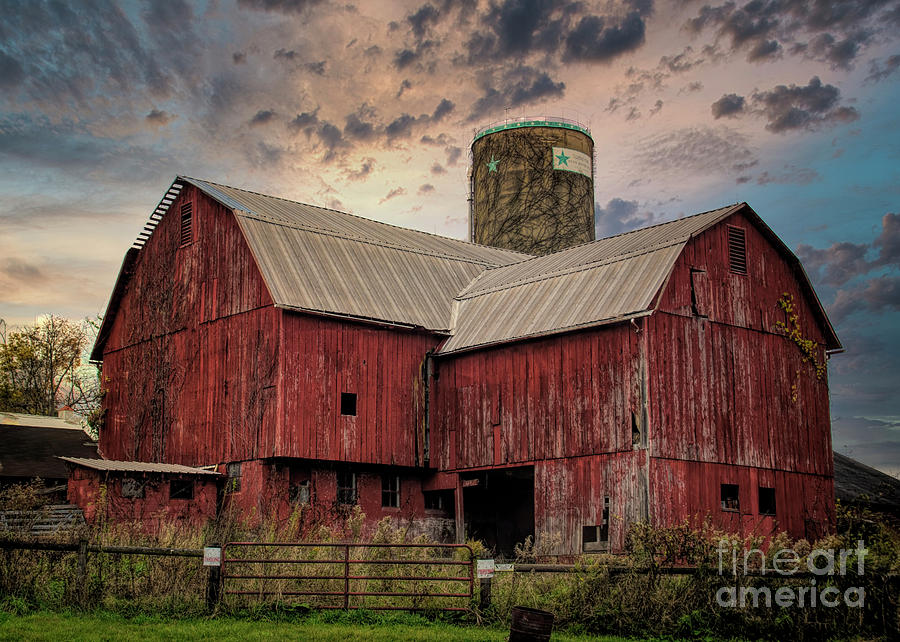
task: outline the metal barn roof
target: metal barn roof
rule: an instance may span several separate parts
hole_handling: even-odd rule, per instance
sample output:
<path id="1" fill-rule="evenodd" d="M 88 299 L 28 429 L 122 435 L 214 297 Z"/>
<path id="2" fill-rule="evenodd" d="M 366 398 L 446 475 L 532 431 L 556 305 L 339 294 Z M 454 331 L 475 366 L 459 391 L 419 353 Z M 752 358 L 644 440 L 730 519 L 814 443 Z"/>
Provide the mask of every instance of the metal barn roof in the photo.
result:
<path id="1" fill-rule="evenodd" d="M 102 459 L 90 459 L 71 457 L 59 457 L 59 459 L 74 465 L 101 471 L 176 474 L 205 475 L 220 475 L 220 473 L 210 470 L 174 464 L 108 460 Z"/>
<path id="2" fill-rule="evenodd" d="M 189 178 L 181 178 L 233 210 L 277 306 L 388 322 L 446 332 L 450 329 L 451 304 L 457 293 L 486 268 L 520 261 L 528 255 L 466 242 L 390 225 L 347 214 Z"/>
<path id="3" fill-rule="evenodd" d="M 732 205 L 717 210 L 603 239 L 507 266 L 486 270 L 457 297 L 457 324 L 450 337 L 441 348 L 440 353 L 449 353 L 512 340 L 619 321 L 649 314 L 655 296 L 665 282 L 684 246 L 691 237 L 740 209 L 744 205 Z"/>
<path id="4" fill-rule="evenodd" d="M 56 479 L 64 479 L 68 476 L 65 467 L 57 458 L 61 455 L 75 455 L 83 457 L 100 457 L 97 453 L 97 444 L 79 425 L 70 423 L 55 417 L 3 412 L 0 415 L 0 477 Z"/>
<path id="5" fill-rule="evenodd" d="M 192 185 L 233 211 L 276 306 L 282 308 L 413 327 L 450 335 L 438 352 L 446 354 L 499 343 L 621 321 L 652 313 L 654 301 L 688 240 L 738 211 L 749 217 L 787 259 L 817 310 L 829 350 L 839 350 L 841 345 L 797 258 L 745 202 L 536 257 L 407 229 L 343 213 L 179 175 L 126 258 L 93 352 L 93 359 L 102 359 L 102 347 L 137 254 L 186 183 Z"/>

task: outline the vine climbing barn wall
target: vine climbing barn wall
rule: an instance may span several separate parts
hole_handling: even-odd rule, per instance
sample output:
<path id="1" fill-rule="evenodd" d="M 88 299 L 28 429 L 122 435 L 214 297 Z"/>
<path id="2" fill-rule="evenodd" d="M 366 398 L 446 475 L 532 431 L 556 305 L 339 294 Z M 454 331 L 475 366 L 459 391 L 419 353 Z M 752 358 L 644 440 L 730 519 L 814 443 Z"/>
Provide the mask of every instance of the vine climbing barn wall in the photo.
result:
<path id="1" fill-rule="evenodd" d="M 793 265 L 784 259 L 775 243 L 742 214 L 737 214 L 689 241 L 660 297 L 658 311 L 647 320 L 649 372 L 651 514 L 657 523 L 681 522 L 687 516 L 699 521 L 709 516 L 718 525 L 740 532 L 765 534 L 786 529 L 795 537 L 815 537 L 834 524 L 833 468 L 827 378 L 817 378 L 814 364 L 803 361 L 803 352 L 775 325 L 779 322 L 791 323 L 777 302 L 786 293 L 792 296 L 800 334 L 816 342 L 816 358 L 823 363 L 826 341 L 821 320 L 816 317 L 810 292 L 803 288 Z M 737 274 L 730 270 L 727 237 L 728 224 L 746 230 L 747 274 Z M 739 486 L 739 511 L 723 511 L 720 504 L 722 483 Z M 775 488 L 776 516 L 759 515 L 758 487 Z"/>
<path id="2" fill-rule="evenodd" d="M 132 274 L 119 305 L 104 351 L 102 372 L 106 415 L 100 446 L 105 458 L 201 465 L 252 458 L 272 449 L 276 412 L 277 346 L 280 312 L 275 307 L 232 212 L 187 183 L 129 268 Z M 193 208 L 192 243 L 180 243 L 180 207 L 188 202 Z"/>

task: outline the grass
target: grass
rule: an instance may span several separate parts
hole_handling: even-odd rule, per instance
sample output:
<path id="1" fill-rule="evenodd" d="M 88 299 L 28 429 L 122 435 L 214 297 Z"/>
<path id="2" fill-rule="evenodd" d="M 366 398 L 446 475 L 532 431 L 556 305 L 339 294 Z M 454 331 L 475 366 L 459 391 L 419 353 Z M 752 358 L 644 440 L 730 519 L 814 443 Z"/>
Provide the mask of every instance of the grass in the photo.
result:
<path id="1" fill-rule="evenodd" d="M 369 612 L 317 613 L 301 618 L 281 618 L 274 620 L 252 620 L 227 617 L 212 619 L 167 619 L 145 616 L 127 617 L 113 613 L 39 612 L 21 615 L 0 612 L 0 640 L 57 640 L 61 638 L 72 641 L 89 640 L 184 640 L 205 639 L 228 640 L 286 640 L 309 639 L 344 642 L 355 639 L 378 641 L 499 641 L 507 639 L 508 629 L 460 625 L 444 622 L 434 622 L 415 615 L 380 615 Z M 593 641 L 598 642 L 620 642 L 625 638 L 576 636 L 554 632 L 553 640 L 561 642 Z"/>

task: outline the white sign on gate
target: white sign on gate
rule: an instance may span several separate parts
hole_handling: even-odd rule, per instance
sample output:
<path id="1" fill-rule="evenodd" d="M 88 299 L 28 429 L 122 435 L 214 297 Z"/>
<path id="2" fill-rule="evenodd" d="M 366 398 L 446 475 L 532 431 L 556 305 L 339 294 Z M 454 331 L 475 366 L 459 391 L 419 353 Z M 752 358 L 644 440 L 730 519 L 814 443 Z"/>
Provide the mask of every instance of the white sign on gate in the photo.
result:
<path id="1" fill-rule="evenodd" d="M 479 578 L 490 578 L 494 576 L 495 564 L 494 559 L 479 559 L 477 562 L 477 574 Z"/>
<path id="2" fill-rule="evenodd" d="M 203 552 L 203 566 L 221 566 L 221 547 L 204 547 Z"/>

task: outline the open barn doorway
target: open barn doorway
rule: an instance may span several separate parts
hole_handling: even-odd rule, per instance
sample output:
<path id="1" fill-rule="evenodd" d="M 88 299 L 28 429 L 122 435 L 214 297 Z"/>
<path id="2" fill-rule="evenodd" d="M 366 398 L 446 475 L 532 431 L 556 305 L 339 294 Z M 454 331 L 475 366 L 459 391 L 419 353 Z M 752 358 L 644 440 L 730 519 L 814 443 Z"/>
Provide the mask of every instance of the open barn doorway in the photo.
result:
<path id="1" fill-rule="evenodd" d="M 527 466 L 480 472 L 463 479 L 465 523 L 469 536 L 479 539 L 499 558 L 513 559 L 515 545 L 521 543 L 529 536 L 534 536 L 534 466 Z"/>

